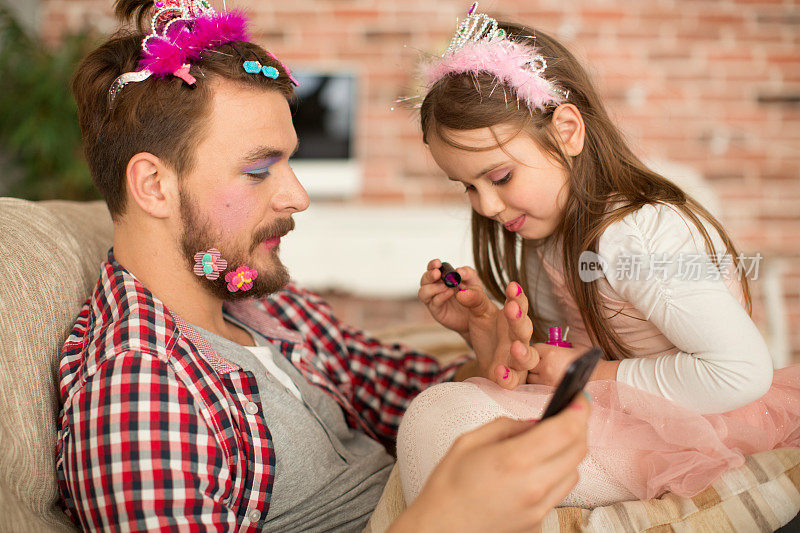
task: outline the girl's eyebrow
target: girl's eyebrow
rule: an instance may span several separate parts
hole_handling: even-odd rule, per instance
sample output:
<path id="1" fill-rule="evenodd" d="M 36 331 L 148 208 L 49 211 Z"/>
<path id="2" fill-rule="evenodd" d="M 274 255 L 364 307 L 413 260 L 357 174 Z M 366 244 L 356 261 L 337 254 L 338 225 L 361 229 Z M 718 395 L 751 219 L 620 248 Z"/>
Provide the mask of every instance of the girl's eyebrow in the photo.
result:
<path id="1" fill-rule="evenodd" d="M 506 164 L 506 162 L 504 161 L 490 166 L 478 174 L 476 175 L 474 179 L 477 179 L 492 171 L 497 169 Z"/>
<path id="2" fill-rule="evenodd" d="M 494 164 L 488 167 L 484 170 L 476 175 L 473 179 L 476 180 L 492 171 L 497 169 L 506 164 L 506 162 L 502 162 L 500 163 Z M 462 181 L 452 177 L 448 175 L 447 178 L 452 181 L 457 181 L 455 182 Z"/>

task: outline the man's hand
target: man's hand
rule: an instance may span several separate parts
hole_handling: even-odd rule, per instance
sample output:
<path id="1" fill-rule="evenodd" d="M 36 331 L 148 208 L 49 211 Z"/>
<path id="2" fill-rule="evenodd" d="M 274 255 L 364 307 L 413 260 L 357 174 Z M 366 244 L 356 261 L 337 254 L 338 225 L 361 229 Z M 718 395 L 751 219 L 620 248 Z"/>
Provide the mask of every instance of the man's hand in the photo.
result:
<path id="1" fill-rule="evenodd" d="M 536 350 L 539 357 L 538 365 L 527 374 L 527 384 L 542 384 L 556 387 L 564 376 L 569 365 L 589 349 L 588 347 L 580 346 L 570 348 L 553 346 L 543 343 L 538 343 L 533 346 Z M 604 380 L 615 380 L 617 371 L 620 361 L 612 361 L 600 360 L 593 371 L 589 381 Z"/>
<path id="2" fill-rule="evenodd" d="M 518 282 L 510 282 L 506 288 L 506 299 L 502 311 L 495 316 L 494 329 L 486 330 L 481 327 L 484 323 L 472 325 L 475 352 L 482 375 L 506 389 L 512 389 L 526 382 L 530 371 L 539 364 L 539 355 L 536 350 L 530 343 L 533 332 L 533 324 L 528 316 L 528 300 Z M 491 359 L 486 358 L 491 353 Z"/>
<path id="3" fill-rule="evenodd" d="M 559 347 L 543 343 L 538 343 L 534 345 L 539 357 L 538 365 L 527 375 L 527 383 L 534 384 L 541 384 L 553 386 L 557 386 L 565 374 L 570 364 L 586 351 L 586 348 L 568 347 Z"/>
<path id="4" fill-rule="evenodd" d="M 470 318 L 470 330 L 480 375 L 497 383 L 503 388 L 512 389 L 526 382 L 529 371 L 537 366 L 539 358 L 535 348 L 529 345 L 533 330 L 533 326 L 528 314 L 528 301 L 519 284 L 513 281 L 506 287 L 506 298 L 502 311 L 494 315 L 493 321 L 473 313 Z"/>
<path id="5" fill-rule="evenodd" d="M 482 532 L 527 531 L 538 528 L 545 515 L 566 496 L 578 481 L 577 467 L 587 452 L 586 435 L 590 405 L 582 393 L 561 413 L 540 423 L 499 418 L 459 437 L 431 474 L 419 496 L 395 522 L 390 529 L 391 533 L 438 531 Z"/>

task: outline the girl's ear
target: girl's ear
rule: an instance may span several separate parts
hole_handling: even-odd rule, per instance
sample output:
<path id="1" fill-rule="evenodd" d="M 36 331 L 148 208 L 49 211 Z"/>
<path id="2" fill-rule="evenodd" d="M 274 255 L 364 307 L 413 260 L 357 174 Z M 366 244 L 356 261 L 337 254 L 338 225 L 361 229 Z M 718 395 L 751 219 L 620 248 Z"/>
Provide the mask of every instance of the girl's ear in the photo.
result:
<path id="1" fill-rule="evenodd" d="M 562 149 L 566 155 L 573 157 L 579 155 L 583 149 L 585 136 L 585 127 L 582 116 L 580 112 L 575 105 L 567 103 L 559 105 L 553 113 L 551 123 L 557 133 Z"/>

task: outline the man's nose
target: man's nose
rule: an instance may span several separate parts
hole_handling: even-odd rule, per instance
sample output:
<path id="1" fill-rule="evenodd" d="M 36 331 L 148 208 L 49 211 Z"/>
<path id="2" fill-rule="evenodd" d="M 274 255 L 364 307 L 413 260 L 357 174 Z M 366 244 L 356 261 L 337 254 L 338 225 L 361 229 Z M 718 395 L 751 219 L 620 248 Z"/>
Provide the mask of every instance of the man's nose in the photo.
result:
<path id="1" fill-rule="evenodd" d="M 273 209 L 277 211 L 289 211 L 298 212 L 306 210 L 309 205 L 309 198 L 307 192 L 297 178 L 293 171 L 290 171 L 283 183 L 281 185 L 281 189 L 273 197 Z"/>

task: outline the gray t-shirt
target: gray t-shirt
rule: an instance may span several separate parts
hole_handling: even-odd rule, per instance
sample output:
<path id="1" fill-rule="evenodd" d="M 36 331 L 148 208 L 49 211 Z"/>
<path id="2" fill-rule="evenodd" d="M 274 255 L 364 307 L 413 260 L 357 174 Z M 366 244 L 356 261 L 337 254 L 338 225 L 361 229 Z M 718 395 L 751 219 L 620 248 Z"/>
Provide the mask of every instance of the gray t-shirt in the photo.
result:
<path id="1" fill-rule="evenodd" d="M 274 364 L 289 377 L 300 392 L 301 398 L 297 397 L 269 372 L 256 355 L 245 347 L 201 328 L 193 326 L 221 356 L 253 374 L 258 386 L 258 398 L 253 399 L 265 419 L 273 440 L 276 460 L 274 483 L 264 531 L 362 531 L 379 499 L 394 462 L 383 446 L 359 430 L 347 427 L 342 408 L 322 390 L 308 382 L 294 366 L 261 334 L 230 317 L 225 317 L 250 332 L 257 345 L 271 347 Z"/>

